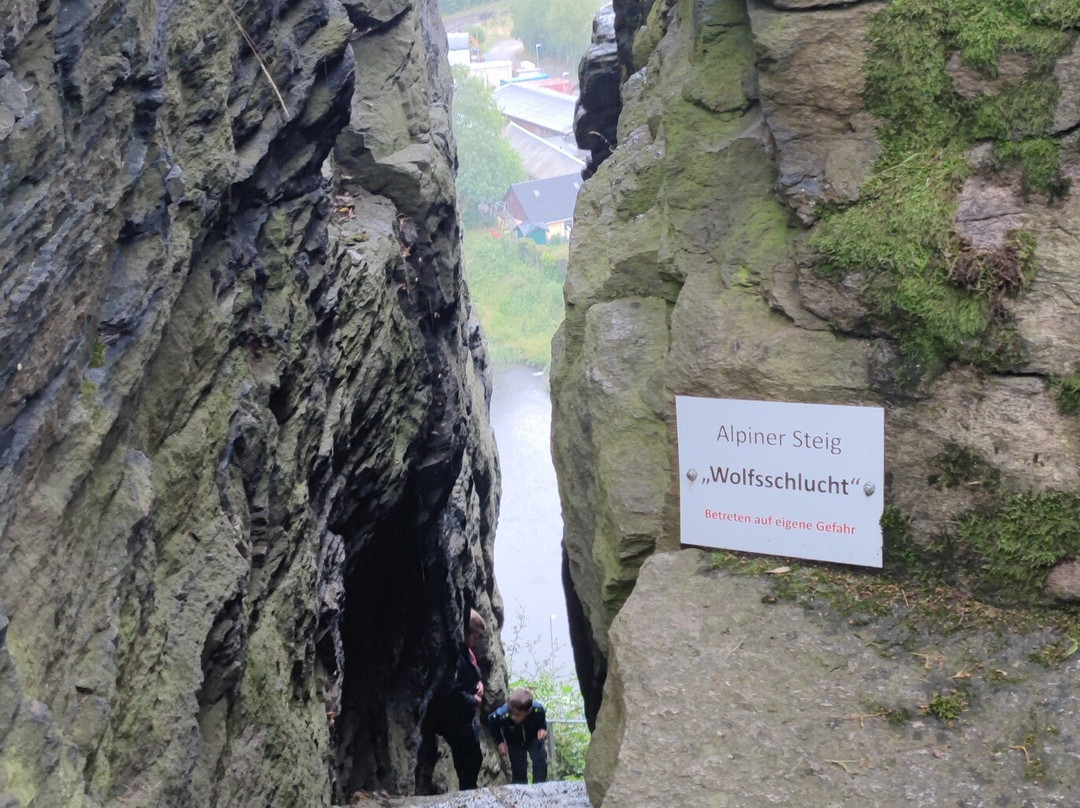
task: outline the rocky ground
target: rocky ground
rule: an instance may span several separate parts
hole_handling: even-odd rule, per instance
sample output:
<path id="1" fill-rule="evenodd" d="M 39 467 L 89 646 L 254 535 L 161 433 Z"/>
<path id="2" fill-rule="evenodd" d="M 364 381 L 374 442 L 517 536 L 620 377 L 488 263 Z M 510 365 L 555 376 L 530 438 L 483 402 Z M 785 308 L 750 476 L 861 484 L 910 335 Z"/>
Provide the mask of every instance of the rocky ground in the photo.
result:
<path id="1" fill-rule="evenodd" d="M 1051 808 L 1080 805 L 1080 654 L 1050 628 L 997 625 L 966 609 L 959 599 L 945 607 L 957 620 L 946 633 L 921 630 L 914 597 L 877 616 L 859 609 L 842 614 L 819 596 L 779 579 L 800 574 L 754 575 L 716 568 L 709 553 L 689 549 L 652 556 L 644 565 L 637 586 L 612 626 L 612 661 L 598 727 L 590 747 L 586 776 L 594 805 L 615 808 L 768 806 L 1019 806 Z"/>
<path id="2" fill-rule="evenodd" d="M 361 792 L 354 796 L 350 808 L 591 808 L 583 782 L 559 781 L 526 786 L 522 785 L 507 785 L 426 797 L 391 797 L 385 794 Z"/>

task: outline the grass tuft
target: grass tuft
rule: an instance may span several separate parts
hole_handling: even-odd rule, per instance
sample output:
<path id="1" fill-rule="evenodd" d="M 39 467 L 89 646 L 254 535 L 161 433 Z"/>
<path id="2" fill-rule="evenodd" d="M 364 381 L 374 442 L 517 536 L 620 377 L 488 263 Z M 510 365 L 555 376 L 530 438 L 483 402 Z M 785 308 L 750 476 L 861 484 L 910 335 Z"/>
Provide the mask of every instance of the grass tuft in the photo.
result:
<path id="1" fill-rule="evenodd" d="M 1063 377 L 1051 378 L 1050 385 L 1053 396 L 1056 401 L 1059 412 L 1064 415 L 1074 415 L 1080 412 L 1080 371 L 1075 371 Z"/>

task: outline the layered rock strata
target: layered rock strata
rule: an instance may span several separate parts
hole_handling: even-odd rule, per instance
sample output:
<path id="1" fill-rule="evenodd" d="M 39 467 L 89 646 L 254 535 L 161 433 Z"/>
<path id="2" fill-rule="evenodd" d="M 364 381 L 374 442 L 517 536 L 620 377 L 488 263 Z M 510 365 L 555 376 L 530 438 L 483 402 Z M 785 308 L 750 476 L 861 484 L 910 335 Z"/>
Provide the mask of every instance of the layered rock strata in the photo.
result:
<path id="1" fill-rule="evenodd" d="M 887 568 L 896 569 L 894 551 L 906 548 L 905 562 L 943 566 L 960 589 L 1013 603 L 1067 600 L 1065 565 L 1080 552 L 1074 529 L 1080 492 L 1080 445 L 1068 389 L 1075 379 L 1078 241 L 1076 99 L 1076 13 L 1061 10 L 1017 18 L 1018 39 L 977 52 L 973 44 L 983 17 L 955 18 L 948 29 L 944 1 L 923 16 L 890 3 L 768 2 L 761 0 L 657 0 L 646 7 L 619 2 L 592 59 L 583 61 L 580 119 L 619 121 L 593 149 L 598 168 L 579 194 L 566 287 L 566 318 L 553 344 L 553 444 L 563 502 L 569 579 L 582 616 L 574 636 L 588 712 L 595 717 L 610 657 L 608 629 L 635 585 L 638 568 L 652 553 L 680 546 L 675 395 L 885 406 L 886 440 Z M 609 86 L 614 63 L 622 66 L 619 94 L 592 95 L 587 88 Z"/>
<path id="2" fill-rule="evenodd" d="M 491 544 L 498 490 L 497 467 L 487 419 L 486 357 L 460 272 L 448 113 L 450 89 L 434 2 L 365 5 L 314 0 L 232 4 L 198 0 L 164 3 L 9 3 L 0 29 L 0 623 L 0 803 L 15 806 L 323 806 L 357 788 L 429 791 L 437 753 L 428 715 L 433 693 L 450 678 L 465 613 L 474 605 L 496 626 L 501 608 L 491 574 Z M 327 186 L 327 156 L 345 129 L 337 188 Z M 498 680 L 502 653 L 494 640 L 487 653 Z"/>

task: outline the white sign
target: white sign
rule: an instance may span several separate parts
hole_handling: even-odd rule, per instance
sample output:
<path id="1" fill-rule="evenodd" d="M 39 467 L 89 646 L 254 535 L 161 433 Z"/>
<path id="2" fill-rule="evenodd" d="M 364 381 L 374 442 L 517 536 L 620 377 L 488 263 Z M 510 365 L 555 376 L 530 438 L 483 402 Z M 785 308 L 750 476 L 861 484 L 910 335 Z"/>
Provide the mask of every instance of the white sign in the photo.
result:
<path id="1" fill-rule="evenodd" d="M 882 408 L 704 398 L 676 396 L 681 498 L 681 539 L 684 544 L 876 567 L 882 567 L 882 540 L 880 522 L 884 501 L 884 416 Z"/>

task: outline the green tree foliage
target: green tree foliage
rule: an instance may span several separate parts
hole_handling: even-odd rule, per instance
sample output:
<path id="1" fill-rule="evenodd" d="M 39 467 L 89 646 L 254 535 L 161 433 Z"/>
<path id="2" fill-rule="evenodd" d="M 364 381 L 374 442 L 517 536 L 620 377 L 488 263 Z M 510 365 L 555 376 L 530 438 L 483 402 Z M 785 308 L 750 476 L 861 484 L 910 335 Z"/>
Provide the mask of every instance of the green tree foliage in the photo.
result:
<path id="1" fill-rule="evenodd" d="M 541 45 L 540 58 L 542 61 L 545 54 L 572 62 L 580 58 L 588 46 L 591 36 L 593 17 L 603 4 L 603 0 L 520 0 L 510 0 L 509 7 L 514 23 L 513 33 L 524 41 L 526 53 L 533 53 L 537 44 Z"/>
<path id="2" fill-rule="evenodd" d="M 547 7 L 545 3 L 537 0 L 510 0 L 509 9 L 513 22 L 513 34 L 522 40 L 528 53 L 532 53 L 537 42 L 544 42 L 546 32 L 544 24 Z"/>
<path id="3" fill-rule="evenodd" d="M 468 228 L 495 221 L 498 207 L 512 184 L 527 179 L 521 158 L 502 135 L 505 120 L 493 101 L 491 91 L 482 79 L 469 77 L 463 68 L 455 68 L 455 82 L 453 126 L 458 148 L 459 168 L 457 178 L 457 189 L 464 222 Z"/>

